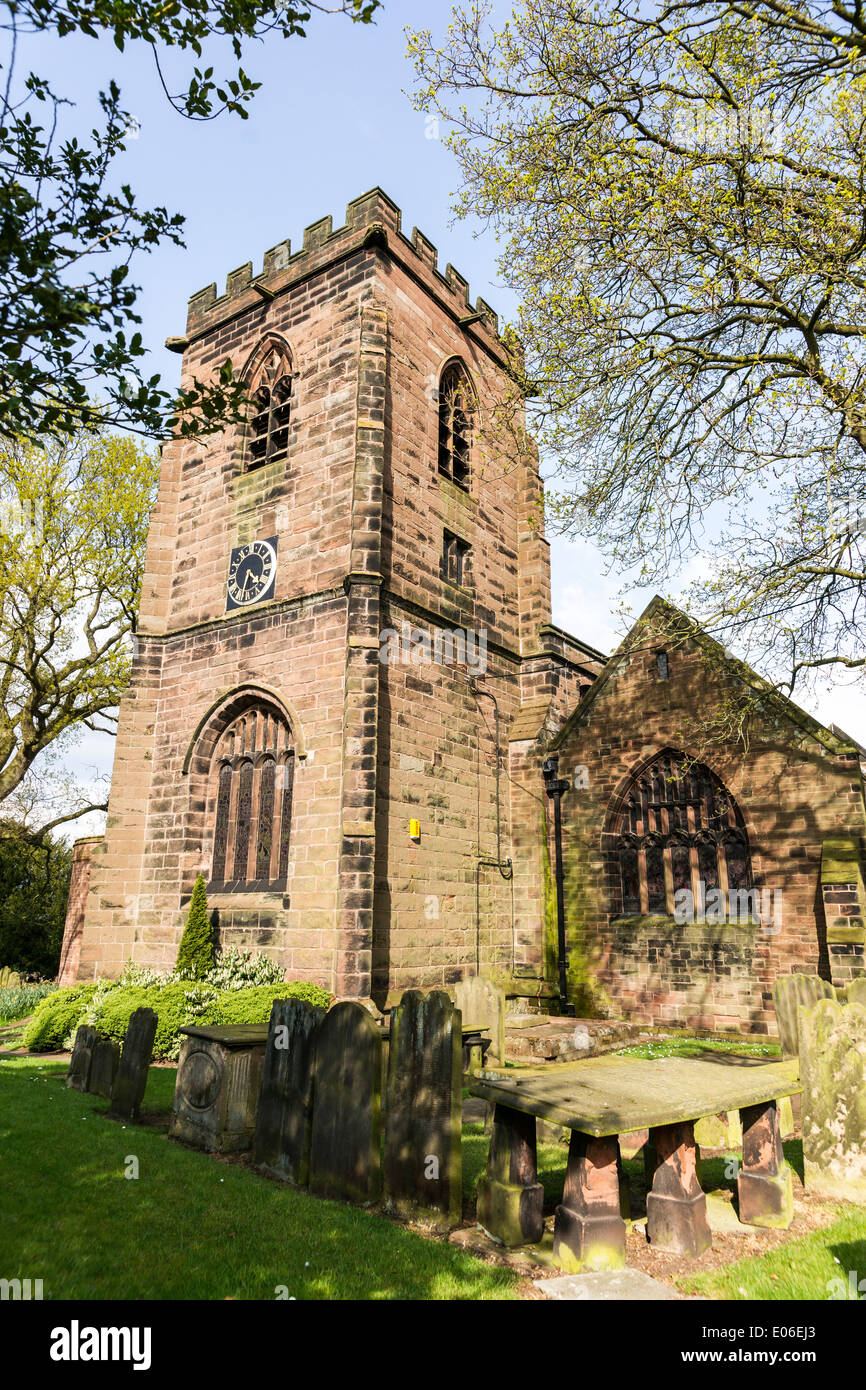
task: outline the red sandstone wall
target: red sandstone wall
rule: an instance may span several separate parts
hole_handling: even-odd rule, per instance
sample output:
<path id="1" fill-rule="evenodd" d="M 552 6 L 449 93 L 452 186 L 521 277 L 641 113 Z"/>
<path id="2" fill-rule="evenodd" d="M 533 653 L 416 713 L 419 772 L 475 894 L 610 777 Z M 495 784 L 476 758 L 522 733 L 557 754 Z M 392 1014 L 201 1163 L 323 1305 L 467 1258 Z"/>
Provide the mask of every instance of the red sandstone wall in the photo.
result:
<path id="1" fill-rule="evenodd" d="M 639 650 L 623 658 L 609 682 L 568 727 L 559 746 L 560 775 L 569 777 L 577 764 L 587 767 L 588 786 L 565 797 L 568 922 L 575 974 L 583 967 L 596 977 L 616 1014 L 658 1024 L 722 1028 L 761 1033 L 775 1030 L 770 990 L 775 975 L 798 970 L 827 973 L 828 963 L 819 877 L 823 837 L 843 833 L 864 836 L 863 794 L 857 759 L 834 755 L 803 727 L 785 717 L 755 716 L 748 751 L 732 743 L 704 752 L 687 733 L 696 715 L 711 709 L 738 688 L 735 679 L 711 667 L 694 643 L 670 652 L 670 680 L 659 681 L 652 641 L 644 633 Z M 778 935 L 757 927 L 688 925 L 618 918 L 618 871 L 606 850 L 605 833 L 612 809 L 634 772 L 665 747 L 681 749 L 708 764 L 739 803 L 748 831 L 755 885 L 782 892 L 783 921 Z"/>

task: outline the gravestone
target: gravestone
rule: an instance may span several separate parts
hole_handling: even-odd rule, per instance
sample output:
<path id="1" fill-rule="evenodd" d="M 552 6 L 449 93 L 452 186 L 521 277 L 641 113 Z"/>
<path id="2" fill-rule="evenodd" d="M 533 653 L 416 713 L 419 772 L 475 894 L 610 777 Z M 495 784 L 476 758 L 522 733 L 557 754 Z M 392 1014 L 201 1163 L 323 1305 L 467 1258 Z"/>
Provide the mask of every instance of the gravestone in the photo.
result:
<path id="1" fill-rule="evenodd" d="M 254 1141 L 254 1163 L 264 1171 L 303 1187 L 308 1182 L 314 1079 L 315 1047 L 316 1034 L 326 1011 L 302 1000 L 288 999 L 274 1001 L 270 1021 L 256 1121 Z"/>
<path id="2" fill-rule="evenodd" d="M 315 1053 L 315 1098 L 311 1131 L 309 1187 L 316 1194 L 361 1203 L 375 1202 L 381 1193 L 381 1131 L 382 1043 L 380 1029 L 362 1005 L 349 1001 L 333 1005 L 317 1030 Z"/>
<path id="3" fill-rule="evenodd" d="M 856 1202 L 866 1202 L 866 1007 L 858 1003 L 841 1004 L 822 999 L 813 1009 L 799 1009 L 800 1077 L 803 1088 L 801 1113 L 803 1134 L 804 1173 L 807 1190 Z"/>
<path id="4" fill-rule="evenodd" d="M 209 1027 L 186 1026 L 179 1031 L 186 1036 L 180 1053 L 169 1136 L 209 1152 L 232 1152 L 248 1149 L 252 1146 L 266 1041 L 265 1025 L 226 1025 Z"/>
<path id="5" fill-rule="evenodd" d="M 96 1043 L 96 1033 L 94 1028 L 86 1025 L 80 1025 L 77 1029 L 66 1080 L 67 1086 L 84 1092 L 88 1091 L 88 1085 L 94 1048 Z"/>
<path id="6" fill-rule="evenodd" d="M 0 989 L 16 989 L 20 987 L 21 983 L 20 975 L 16 972 L 12 971 L 10 967 L 2 967 L 0 970 Z"/>
<path id="7" fill-rule="evenodd" d="M 445 991 L 408 990 L 390 1016 L 390 1039 L 385 1114 L 384 1179 L 386 1209 L 441 1230 L 460 1224 L 462 1213 L 461 1125 L 462 1119 L 462 1015 Z"/>
<path id="8" fill-rule="evenodd" d="M 87 1088 L 88 1093 L 110 1098 L 118 1067 L 120 1055 L 120 1044 L 108 1038 L 97 1035 L 93 1049 Z"/>
<path id="9" fill-rule="evenodd" d="M 847 1003 L 856 1003 L 866 1008 L 866 977 L 858 977 L 849 983 L 847 987 Z"/>
<path id="10" fill-rule="evenodd" d="M 112 1089 L 109 1115 L 133 1122 L 137 1121 L 146 1088 L 158 1018 L 154 1010 L 142 1007 L 134 1011 L 130 1019 L 124 1039 L 120 1062 Z"/>
<path id="11" fill-rule="evenodd" d="M 490 1042 L 484 1062 L 486 1066 L 500 1067 L 505 1065 L 505 1025 L 506 999 L 504 989 L 483 976 L 474 976 L 461 981 L 454 986 L 452 992 L 455 1005 L 461 1012 L 464 1024 L 474 1026 L 483 1025 L 490 1034 Z"/>
<path id="12" fill-rule="evenodd" d="M 797 973 L 777 978 L 773 983 L 772 992 L 783 1057 L 793 1057 L 798 1055 L 798 1008 L 802 1005 L 810 1009 L 821 999 L 835 1000 L 835 991 L 832 984 L 814 975 Z"/>

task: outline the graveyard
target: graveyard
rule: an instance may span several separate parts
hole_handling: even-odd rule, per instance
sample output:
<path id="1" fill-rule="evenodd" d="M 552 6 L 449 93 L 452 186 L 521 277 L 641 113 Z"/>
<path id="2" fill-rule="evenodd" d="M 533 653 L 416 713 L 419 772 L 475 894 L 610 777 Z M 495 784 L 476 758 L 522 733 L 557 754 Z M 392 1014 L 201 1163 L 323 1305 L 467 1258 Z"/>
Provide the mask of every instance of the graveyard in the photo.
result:
<path id="1" fill-rule="evenodd" d="M 72 1053 L 26 1053 L 20 1024 L 7 1023 L 0 1034 L 0 1122 L 7 1203 L 3 1248 L 17 1268 L 51 1270 L 47 1297 L 83 1299 L 371 1299 L 516 1300 L 555 1297 L 557 1279 L 621 1273 L 646 1280 L 656 1299 L 859 1299 L 866 1282 L 866 1196 L 864 1178 L 866 1015 L 858 984 L 842 999 L 817 977 L 794 976 L 776 990 L 781 1047 L 668 1036 L 573 1062 L 528 1066 L 506 1061 L 504 999 L 488 981 L 467 981 L 455 994 L 409 990 L 383 1020 L 352 1000 L 322 1006 L 297 997 L 274 1001 L 268 1024 L 185 1026 L 178 1065 L 152 1061 L 157 1013 L 142 1007 L 133 1012 L 122 1044 L 80 1024 Z"/>

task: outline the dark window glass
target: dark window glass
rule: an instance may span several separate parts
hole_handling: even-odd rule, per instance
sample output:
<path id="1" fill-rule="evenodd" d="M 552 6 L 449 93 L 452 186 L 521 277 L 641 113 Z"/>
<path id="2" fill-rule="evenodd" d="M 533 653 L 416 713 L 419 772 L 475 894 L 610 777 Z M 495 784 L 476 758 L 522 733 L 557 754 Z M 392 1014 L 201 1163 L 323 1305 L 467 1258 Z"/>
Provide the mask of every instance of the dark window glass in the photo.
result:
<path id="1" fill-rule="evenodd" d="M 220 768 L 214 842 L 213 870 L 212 875 L 214 880 L 220 882 L 224 880 L 229 825 L 232 769 L 228 763 Z"/>
<path id="2" fill-rule="evenodd" d="M 468 580 L 468 560 L 470 549 L 469 545 L 458 537 L 446 530 L 443 535 L 442 577 L 456 585 L 465 585 Z"/>
<path id="3" fill-rule="evenodd" d="M 253 765 L 245 761 L 240 767 L 239 782 L 233 879 L 240 882 L 246 882 L 248 874 L 248 862 L 252 809 Z"/>
<path id="4" fill-rule="evenodd" d="M 651 844 L 646 850 L 647 895 L 649 912 L 665 912 L 667 905 L 664 870 L 663 848 L 657 844 Z"/>
<path id="5" fill-rule="evenodd" d="M 270 879 L 270 868 L 272 847 L 275 783 L 275 763 L 271 758 L 262 763 L 260 774 L 259 810 L 256 858 L 256 879 L 265 880 Z"/>
<path id="6" fill-rule="evenodd" d="M 671 858 L 673 885 L 674 893 L 684 890 L 691 890 L 690 850 L 688 845 L 675 843 L 671 848 Z"/>
<path id="7" fill-rule="evenodd" d="M 626 847 L 621 851 L 620 858 L 624 915 L 634 915 L 640 913 L 640 891 L 637 849 Z"/>
<path id="8" fill-rule="evenodd" d="M 281 768 L 282 773 L 283 787 L 281 814 L 279 869 L 280 878 L 287 877 L 290 839 L 294 770 L 294 755 L 290 754 Z"/>

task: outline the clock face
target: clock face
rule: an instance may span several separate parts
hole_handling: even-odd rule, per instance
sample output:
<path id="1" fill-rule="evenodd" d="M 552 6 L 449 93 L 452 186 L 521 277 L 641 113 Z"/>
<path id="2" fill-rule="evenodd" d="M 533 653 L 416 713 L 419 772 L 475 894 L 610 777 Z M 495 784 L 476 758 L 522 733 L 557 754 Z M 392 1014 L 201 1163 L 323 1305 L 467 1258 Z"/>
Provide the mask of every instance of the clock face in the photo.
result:
<path id="1" fill-rule="evenodd" d="M 274 537 L 233 548 L 230 558 L 226 606 L 227 610 L 243 607 L 272 597 L 275 584 L 277 557 L 277 541 Z"/>

